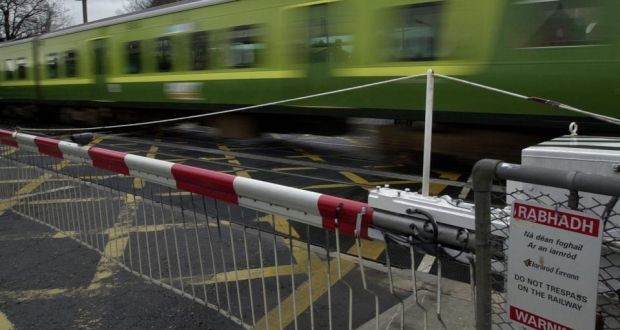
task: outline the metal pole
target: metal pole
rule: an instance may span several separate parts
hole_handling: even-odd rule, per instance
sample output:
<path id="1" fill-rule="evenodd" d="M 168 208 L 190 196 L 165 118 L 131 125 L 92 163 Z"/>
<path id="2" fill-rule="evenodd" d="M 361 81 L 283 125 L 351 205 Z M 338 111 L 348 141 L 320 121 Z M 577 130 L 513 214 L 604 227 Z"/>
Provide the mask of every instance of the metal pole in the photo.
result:
<path id="1" fill-rule="evenodd" d="M 434 73 L 432 69 L 427 70 L 426 98 L 425 113 L 424 145 L 423 158 L 423 173 L 422 192 L 423 196 L 428 197 L 429 195 L 430 168 L 431 164 L 432 135 L 434 95 Z"/>
<path id="2" fill-rule="evenodd" d="M 87 5 L 87 0 L 81 0 L 82 4 L 83 22 L 83 23 L 87 23 L 88 22 Z"/>
<path id="3" fill-rule="evenodd" d="M 475 247 L 476 257 L 475 264 L 476 320 L 476 330 L 490 330 L 492 325 L 491 312 L 492 305 L 491 292 L 491 278 L 490 274 L 492 254 L 490 240 L 490 235 L 491 217 L 490 213 L 491 201 L 491 186 L 497 166 L 502 162 L 495 160 L 490 160 L 486 159 L 477 162 L 473 169 L 473 186 L 475 194 L 475 220 L 476 240 Z"/>

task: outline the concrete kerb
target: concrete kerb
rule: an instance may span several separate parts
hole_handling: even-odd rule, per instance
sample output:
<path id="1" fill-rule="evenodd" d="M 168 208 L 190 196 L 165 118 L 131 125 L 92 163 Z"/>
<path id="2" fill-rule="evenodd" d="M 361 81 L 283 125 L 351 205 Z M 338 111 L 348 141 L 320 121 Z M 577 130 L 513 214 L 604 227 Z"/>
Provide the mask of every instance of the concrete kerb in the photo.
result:
<path id="1" fill-rule="evenodd" d="M 439 318 L 435 313 L 437 284 L 436 275 L 416 271 L 417 283 L 417 303 L 415 294 L 403 300 L 405 325 L 401 327 L 400 317 L 402 306 L 397 304 L 383 312 L 379 317 L 379 329 L 443 329 L 475 329 L 475 306 L 471 294 L 471 288 L 469 284 L 447 279 L 442 279 L 441 288 L 441 303 L 443 312 Z M 411 290 L 411 274 L 410 270 L 393 269 L 394 283 L 395 290 L 400 291 Z M 371 320 L 356 329 L 360 330 L 376 330 L 376 320 Z"/>

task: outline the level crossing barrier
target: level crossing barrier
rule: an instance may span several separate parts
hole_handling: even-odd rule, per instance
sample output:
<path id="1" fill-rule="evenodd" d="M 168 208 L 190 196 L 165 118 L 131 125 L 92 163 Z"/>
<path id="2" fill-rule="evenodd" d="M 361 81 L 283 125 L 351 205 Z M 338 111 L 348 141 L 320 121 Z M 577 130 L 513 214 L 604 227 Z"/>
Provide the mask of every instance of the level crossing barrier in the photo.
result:
<path id="1" fill-rule="evenodd" d="M 478 162 L 473 170 L 473 187 L 475 194 L 476 226 L 476 313 L 477 329 L 521 329 L 525 323 L 534 329 L 620 329 L 620 202 L 620 178 L 542 167 L 506 163 L 496 160 L 485 159 Z M 600 225 L 602 237 L 601 242 L 580 232 L 579 218 L 596 220 Z M 588 304 L 594 310 L 595 318 L 583 326 L 570 326 L 573 319 L 581 317 Z M 495 180 L 508 180 L 506 193 L 491 192 L 491 185 Z M 578 215 L 574 223 L 560 223 L 561 215 Z M 507 294 L 510 286 L 521 282 L 522 292 Z M 530 310 L 525 314 L 517 306 L 518 295 L 528 300 L 521 308 Z M 533 317 L 521 322 L 514 322 L 517 312 Z M 511 228 L 516 225 L 533 233 L 532 237 L 525 237 L 524 232 Z M 530 222 L 544 223 L 551 231 L 534 227 Z M 527 211 L 527 221 L 514 220 L 521 217 L 520 210 Z M 586 272 L 592 274 L 592 285 L 587 284 Z M 560 313 L 561 318 L 550 319 L 545 313 L 551 315 Z M 598 269 L 586 269 L 588 264 L 599 264 Z M 517 275 L 535 274 L 531 280 Z M 587 249 L 594 251 L 591 257 L 584 256 Z M 588 303 L 584 297 L 588 291 L 592 291 Z M 523 259 L 527 254 L 539 257 Z M 587 238 L 576 240 L 574 236 L 583 236 Z M 578 240 L 589 242 L 582 246 Z M 538 309 L 537 301 L 545 307 Z M 585 229 L 592 229 L 584 222 Z M 531 289 L 539 285 L 537 292 Z M 546 210 L 550 213 L 537 213 Z"/>
<path id="2" fill-rule="evenodd" d="M 436 244 L 441 239 L 448 245 L 460 235 L 456 248 L 470 250 L 467 234 L 453 228 L 440 234 L 441 225 L 429 226 L 429 220 L 412 217 L 408 220 L 374 209 L 369 204 L 208 170 L 115 151 L 16 132 L 0 130 L 0 180 L 0 202 L 2 207 L 58 231 L 101 254 L 106 263 L 117 265 L 138 276 L 215 310 L 246 328 L 355 328 L 369 321 L 374 329 L 379 327 L 384 311 L 397 305 L 396 321 L 389 322 L 407 329 L 404 300 L 417 296 L 419 281 L 414 268 L 417 251 L 438 251 Z M 441 281 L 440 276 L 437 285 L 437 308 L 427 310 L 430 315 L 441 314 Z M 94 285 L 104 285 L 105 279 Z"/>

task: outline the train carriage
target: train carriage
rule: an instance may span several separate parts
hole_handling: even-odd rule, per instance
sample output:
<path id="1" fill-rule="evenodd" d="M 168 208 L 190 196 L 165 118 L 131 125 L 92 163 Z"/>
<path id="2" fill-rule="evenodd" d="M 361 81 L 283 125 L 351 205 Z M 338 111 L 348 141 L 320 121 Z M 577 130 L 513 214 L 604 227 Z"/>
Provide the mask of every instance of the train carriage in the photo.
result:
<path id="1" fill-rule="evenodd" d="M 40 112 L 48 105 L 67 110 L 74 119 L 86 112 L 91 120 L 108 114 L 117 120 L 130 111 L 137 114 L 158 114 L 169 117 L 268 102 L 424 72 L 430 67 L 442 74 L 458 76 L 531 95 L 544 96 L 613 117 L 617 112 L 613 105 L 619 89 L 618 78 L 617 21 L 613 16 L 620 11 L 620 3 L 613 0 L 387 0 L 336 0 L 314 1 L 284 0 L 199 0 L 96 21 L 28 39 L 0 44 L 0 102 L 21 113 L 32 111 L 31 104 L 37 104 Z M 309 122 L 320 128 L 343 125 L 346 117 L 375 117 L 409 121 L 421 118 L 424 101 L 423 80 L 412 80 L 354 92 L 268 108 L 255 113 L 259 129 L 277 129 L 276 121 L 308 127 Z M 572 114 L 524 102 L 509 102 L 503 97 L 442 81 L 437 85 L 436 118 L 442 122 L 517 125 L 547 124 Z"/>

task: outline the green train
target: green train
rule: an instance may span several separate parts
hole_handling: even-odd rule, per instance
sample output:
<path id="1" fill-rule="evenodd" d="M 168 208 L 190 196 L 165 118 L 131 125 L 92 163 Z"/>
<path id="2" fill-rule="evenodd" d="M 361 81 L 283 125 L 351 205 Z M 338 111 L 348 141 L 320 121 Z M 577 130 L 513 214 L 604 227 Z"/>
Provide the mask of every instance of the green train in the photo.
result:
<path id="1" fill-rule="evenodd" d="M 616 17 L 620 10 L 620 0 L 342 0 L 199 0 L 96 21 L 28 39 L 0 44 L 0 101 L 5 111 L 39 115 L 58 108 L 62 118 L 89 120 L 107 118 L 118 121 L 129 113 L 171 117 L 269 102 L 425 72 L 429 67 L 439 73 L 455 76 L 528 95 L 545 97 L 609 116 L 618 116 L 617 102 L 620 91 L 620 22 Z M 342 126 L 346 117 L 388 118 L 407 123 L 422 118 L 424 103 L 424 79 L 416 79 L 259 110 L 248 115 L 259 129 L 276 131 L 314 123 L 317 128 Z M 438 79 L 436 84 L 435 117 L 439 122 L 502 125 L 564 124 L 574 114 Z"/>

